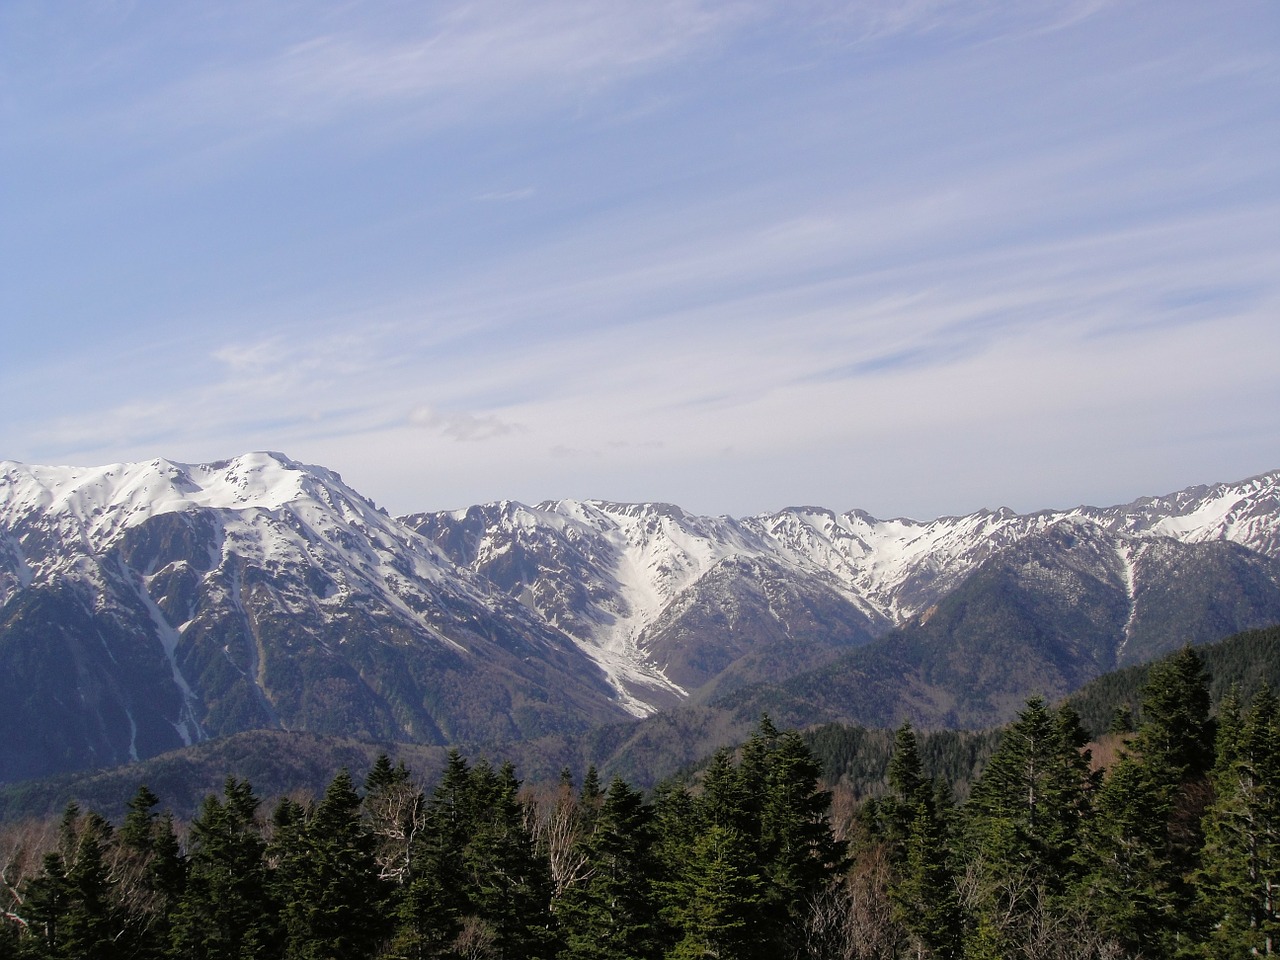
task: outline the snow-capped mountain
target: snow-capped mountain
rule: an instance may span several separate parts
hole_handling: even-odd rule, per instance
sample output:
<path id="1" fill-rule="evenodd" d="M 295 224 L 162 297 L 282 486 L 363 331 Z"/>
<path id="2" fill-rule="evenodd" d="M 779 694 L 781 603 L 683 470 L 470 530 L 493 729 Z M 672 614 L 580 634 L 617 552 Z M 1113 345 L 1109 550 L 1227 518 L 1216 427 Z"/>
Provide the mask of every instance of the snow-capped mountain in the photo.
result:
<path id="1" fill-rule="evenodd" d="M 853 646 L 920 617 L 988 560 L 1024 541 L 1064 524 L 1106 535 L 1105 561 L 1128 598 L 1125 623 L 1137 624 L 1138 598 L 1152 567 L 1138 562 L 1161 542 L 1176 552 L 1180 546 L 1229 540 L 1266 557 L 1280 558 L 1280 472 L 1237 483 L 1203 487 L 1123 506 L 1018 514 L 1006 509 L 922 522 L 908 519 L 879 520 L 859 510 L 841 514 L 807 506 L 743 519 L 696 517 L 668 504 L 617 504 L 600 501 L 555 501 L 532 506 L 511 502 L 405 517 L 406 523 L 435 542 L 451 558 L 569 634 L 620 682 L 645 671 L 680 695 L 712 679 L 687 663 L 693 646 L 716 646 L 733 630 L 734 592 L 764 595 L 750 584 L 771 584 L 774 595 L 758 606 L 784 633 L 791 623 L 799 583 L 828 611 L 819 634 L 829 647 Z M 719 623 L 709 622 L 705 611 L 718 604 L 726 613 Z M 696 624 L 680 624 L 686 611 L 697 612 Z M 1129 637 L 1120 635 L 1115 643 L 1122 654 Z"/>
<path id="2" fill-rule="evenodd" d="M 88 469 L 0 465 L 0 740 L 0 777 L 142 756 L 198 739 L 261 726 L 430 742 L 502 739 L 625 716 L 605 676 L 565 635 L 449 562 L 431 543 L 380 511 L 327 470 L 302 466 L 276 454 L 255 454 L 216 464 L 188 465 L 162 461 Z"/>
<path id="3" fill-rule="evenodd" d="M 1042 599 L 1066 619 L 1076 600 L 1089 607 L 1093 634 L 1053 641 L 1086 666 L 1063 673 L 1064 682 L 1183 642 L 1154 614 L 1176 606 L 1199 638 L 1280 619 L 1280 473 L 1114 506 L 1022 515 L 1005 510 L 921 522 L 802 507 L 742 520 L 693 516 L 672 505 L 565 500 L 531 506 L 510 502 L 392 519 L 326 469 L 299 464 L 279 454 L 252 454 L 216 464 L 145 463 L 79 468 L 0 463 L 0 780 L 150 755 L 182 743 L 245 729 L 272 727 L 430 743 L 491 741 L 580 728 L 817 669 L 893 631 L 927 631 L 958 622 L 946 602 L 967 584 L 986 582 Z M 1219 584 L 1194 612 L 1170 599 L 1196 595 L 1186 580 Z M 1213 597 L 1244 596 L 1225 612 Z"/>

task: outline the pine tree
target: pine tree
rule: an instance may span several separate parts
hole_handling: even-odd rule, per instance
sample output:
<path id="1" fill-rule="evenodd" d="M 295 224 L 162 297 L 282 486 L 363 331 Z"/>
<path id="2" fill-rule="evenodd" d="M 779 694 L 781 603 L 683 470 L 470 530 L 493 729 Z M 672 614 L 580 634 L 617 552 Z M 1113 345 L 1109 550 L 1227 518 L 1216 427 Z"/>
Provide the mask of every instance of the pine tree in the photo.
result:
<path id="1" fill-rule="evenodd" d="M 463 850 L 470 911 L 492 933 L 494 949 L 499 957 L 533 959 L 546 955 L 552 946 L 548 923 L 550 912 L 550 878 L 545 862 L 538 859 L 519 798 L 519 783 L 509 762 L 496 772 L 483 762 L 471 770 L 471 787 L 475 826 Z"/>
<path id="2" fill-rule="evenodd" d="M 637 960 L 656 955 L 658 940 L 653 882 L 655 871 L 651 848 L 651 810 L 644 804 L 642 795 L 617 777 L 611 783 L 600 810 L 594 833 L 583 839 L 586 873 L 586 881 L 568 891 L 558 910 L 565 947 L 558 956 L 566 960 Z"/>
<path id="3" fill-rule="evenodd" d="M 949 958 L 959 955 L 960 912 L 954 874 L 947 860 L 948 840 L 944 817 L 950 806 L 949 794 L 937 791 L 924 777 L 916 737 L 909 723 L 905 723 L 897 732 L 887 778 L 895 795 L 882 803 L 878 823 L 884 831 L 894 868 L 889 893 L 894 906 L 894 918 L 905 927 L 923 950 L 938 958 Z"/>
<path id="4" fill-rule="evenodd" d="M 1045 923 L 1044 911 L 1061 909 L 1067 892 L 1083 871 L 1076 853 L 1096 782 L 1089 770 L 1089 756 L 1080 749 L 1086 739 L 1075 714 L 1066 707 L 1051 713 L 1041 698 L 1032 698 L 1007 731 L 974 788 L 964 810 L 964 841 L 969 863 L 972 909 L 967 951 L 975 956 L 1000 956 L 1015 952 L 1030 930 Z"/>
<path id="5" fill-rule="evenodd" d="M 117 897 L 126 916 L 127 928 L 121 937 L 121 948 L 128 956 L 136 958 L 165 956 L 170 936 L 172 915 L 185 887 L 186 867 L 174 829 L 172 815 L 159 816 L 156 812 L 159 799 L 144 783 L 128 804 L 128 812 L 116 836 L 118 889 Z"/>
<path id="6" fill-rule="evenodd" d="M 831 799 L 830 793 L 817 788 L 821 768 L 796 732 L 777 734 L 765 756 L 764 788 L 761 792 L 759 862 L 767 885 L 766 912 L 773 921 L 772 939 L 778 951 L 798 941 L 810 906 L 848 865 L 845 847 L 835 840 L 827 814 Z"/>
<path id="7" fill-rule="evenodd" d="M 1032 698 L 1006 733 L 973 790 L 966 809 L 967 830 L 974 845 L 998 862 L 1015 862 L 1031 864 L 1036 875 L 1060 893 L 1077 868 L 1073 855 L 1096 782 L 1090 773 L 1088 754 L 1080 749 L 1087 740 L 1074 713 L 1067 707 L 1051 713 L 1041 698 Z M 1007 849 L 989 846 L 999 837 Z"/>
<path id="8" fill-rule="evenodd" d="M 1142 757 L 1151 776 L 1163 778 L 1167 789 L 1175 789 L 1181 784 L 1205 774 L 1210 766 L 1212 755 L 1209 680 L 1199 656 L 1190 646 L 1153 665 L 1141 692 L 1140 726 L 1132 743 L 1133 752 Z"/>
<path id="9" fill-rule="evenodd" d="M 396 905 L 393 956 L 415 960 L 446 956 L 460 932 L 469 907 L 463 864 L 463 853 L 473 827 L 475 815 L 469 764 L 457 750 L 451 750 L 439 783 L 426 803 L 422 826 L 410 844 L 409 865 Z"/>
<path id="10" fill-rule="evenodd" d="M 59 958 L 101 957 L 106 960 L 122 956 L 118 944 L 125 918 L 114 902 L 114 892 L 106 861 L 113 831 L 104 819 L 93 813 L 84 815 L 74 803 L 67 807 L 60 825 L 58 850 L 45 855 L 41 873 L 25 885 L 25 898 L 29 930 L 35 941 L 25 945 L 27 953 L 36 957 Z"/>
<path id="11" fill-rule="evenodd" d="M 745 958 L 761 955 L 762 943 L 758 933 L 765 899 L 765 882 L 758 872 L 750 846 L 742 835 L 731 827 L 713 823 L 699 837 L 692 849 L 688 851 L 684 868 L 673 884 L 667 902 L 668 921 L 679 937 L 669 956 L 672 960 L 700 960 L 704 958 Z"/>
<path id="12" fill-rule="evenodd" d="M 1109 773 L 1096 798 L 1096 815 L 1086 836 L 1088 871 L 1079 884 L 1077 901 L 1086 907 L 1100 929 L 1131 948 L 1153 956 L 1164 955 L 1169 948 L 1169 931 L 1175 926 L 1182 899 L 1179 892 L 1177 875 L 1167 855 L 1170 795 L 1144 771 L 1140 763 L 1131 757 L 1123 757 Z"/>
<path id="13" fill-rule="evenodd" d="M 1189 646 L 1153 666 L 1141 691 L 1140 722 L 1125 754 L 1109 773 L 1097 798 L 1097 818 L 1087 840 L 1088 875 L 1080 886 L 1080 902 L 1086 905 L 1099 927 L 1130 948 L 1154 956 L 1170 955 L 1192 935 L 1194 892 L 1188 880 L 1196 868 L 1201 839 L 1202 789 L 1211 760 L 1208 678 L 1198 655 Z"/>

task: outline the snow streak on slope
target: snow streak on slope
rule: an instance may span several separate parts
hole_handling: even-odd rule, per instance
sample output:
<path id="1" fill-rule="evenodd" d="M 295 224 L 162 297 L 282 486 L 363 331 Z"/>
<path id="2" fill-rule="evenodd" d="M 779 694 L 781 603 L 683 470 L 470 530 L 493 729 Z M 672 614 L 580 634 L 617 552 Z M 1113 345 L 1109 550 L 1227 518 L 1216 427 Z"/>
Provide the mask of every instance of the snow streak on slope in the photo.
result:
<path id="1" fill-rule="evenodd" d="M 300 620 L 368 602 L 460 655 L 469 651 L 457 622 L 501 617 L 532 645 L 575 648 L 604 670 L 622 707 L 639 715 L 686 695 L 649 653 L 654 633 L 681 609 L 693 609 L 701 586 L 774 568 L 819 582 L 843 598 L 877 631 L 919 617 L 993 555 L 1061 523 L 1087 523 L 1109 531 L 1132 607 L 1137 547 L 1145 539 L 1169 537 L 1188 543 L 1228 539 L 1273 557 L 1280 556 L 1280 473 L 1104 508 L 1085 507 L 1023 515 L 1004 509 L 922 522 L 805 506 L 740 520 L 693 516 L 672 505 L 560 500 L 530 506 L 508 501 L 457 511 L 392 519 L 326 469 L 298 464 L 279 454 L 258 453 L 215 464 L 189 465 L 164 460 L 90 468 L 40 467 L 0 462 L 0 605 L 25 588 L 66 576 L 107 597 L 110 591 L 96 558 L 128 542 L 131 533 L 168 514 L 211 518 L 208 567 L 221 575 L 204 579 L 203 589 L 226 609 L 240 609 L 240 563 L 280 580 L 259 601 Z M 194 683 L 183 677 L 175 651 L 192 616 L 143 597 L 188 710 L 175 721 L 185 738 L 200 735 L 192 707 Z M 154 560 L 137 571 L 131 588 L 145 594 L 169 561 Z M 446 607 L 455 618 L 449 630 L 440 629 Z"/>
<path id="2" fill-rule="evenodd" d="M 685 605 L 708 573 L 734 558 L 769 559 L 829 585 L 883 630 L 921 615 L 991 556 L 1058 524 L 1084 523 L 1109 531 L 1116 546 L 1112 564 L 1124 580 L 1133 605 L 1133 558 L 1142 539 L 1169 537 L 1188 542 L 1229 538 L 1271 556 L 1280 555 L 1279 473 L 1234 484 L 1223 484 L 1112 508 L 1086 507 L 1021 515 L 1005 509 L 923 522 L 909 519 L 880 520 L 858 510 L 840 514 L 822 508 L 800 507 L 741 520 L 692 516 L 671 505 L 561 500 L 532 507 L 508 501 L 455 512 L 409 516 L 405 522 L 434 540 L 456 561 L 510 594 L 578 641 L 616 681 L 662 683 L 661 671 L 647 657 L 646 634 L 680 597 Z"/>

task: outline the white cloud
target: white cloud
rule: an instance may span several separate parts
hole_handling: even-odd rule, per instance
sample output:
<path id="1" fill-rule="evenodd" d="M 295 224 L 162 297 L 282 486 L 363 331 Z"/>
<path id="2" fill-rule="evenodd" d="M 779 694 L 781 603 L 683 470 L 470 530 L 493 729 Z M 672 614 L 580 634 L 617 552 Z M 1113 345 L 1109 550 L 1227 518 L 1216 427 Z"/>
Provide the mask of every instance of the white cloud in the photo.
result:
<path id="1" fill-rule="evenodd" d="M 67 190 L 65 236 L 93 235 L 26 295 L 30 304 L 79 285 L 109 294 L 81 308 L 91 322 L 53 366 L 10 359 L 0 396 L 10 414 L 5 453 L 46 450 L 53 459 L 206 458 L 266 447 L 334 467 L 397 510 L 457 505 L 487 497 L 591 495 L 668 499 L 707 511 L 761 509 L 795 499 L 880 509 L 851 486 L 858 479 L 929 509 L 988 489 L 1016 491 L 1121 463 L 1136 476 L 1143 458 L 1189 464 L 1188 437 L 1213 435 L 1216 417 L 1240 424 L 1239 438 L 1203 441 L 1206 481 L 1274 448 L 1279 203 L 1255 114 L 1270 116 L 1258 70 L 1207 76 L 1203 62 L 1233 44 L 1147 42 L 1137 27 L 1156 7 L 1041 2 L 1013 9 L 993 3 L 744 4 L 564 2 L 488 2 L 399 10 L 394 22 L 369 19 L 369 7 L 328 6 L 304 21 L 243 8 L 238 39 L 219 41 L 125 97 L 87 100 L 67 129 L 93 114 L 116 136 L 148 135 L 157 154 L 127 171 L 136 181 L 118 222 L 97 221 L 75 188 Z M 255 177 L 174 205 L 181 243 L 130 246 L 123 231 L 140 196 L 140 231 L 166 237 L 170 211 L 156 170 L 206 146 L 220 163 L 263 164 Z M 41 267 L 14 230 L 15 276 Z M 582 122 L 580 109 L 629 117 L 623 128 Z M 1082 61 L 1049 57 L 1040 43 L 1070 43 Z M 62 220 L 54 216 L 45 250 L 62 250 Z M 1082 37 L 1036 34 L 1072 21 Z"/>
<path id="2" fill-rule="evenodd" d="M 519 425 L 505 422 L 496 416 L 475 414 L 466 412 L 438 412 L 429 407 L 417 407 L 410 412 L 408 420 L 414 426 L 434 430 L 456 441 L 467 442 L 483 441 L 513 433 L 522 429 Z"/>

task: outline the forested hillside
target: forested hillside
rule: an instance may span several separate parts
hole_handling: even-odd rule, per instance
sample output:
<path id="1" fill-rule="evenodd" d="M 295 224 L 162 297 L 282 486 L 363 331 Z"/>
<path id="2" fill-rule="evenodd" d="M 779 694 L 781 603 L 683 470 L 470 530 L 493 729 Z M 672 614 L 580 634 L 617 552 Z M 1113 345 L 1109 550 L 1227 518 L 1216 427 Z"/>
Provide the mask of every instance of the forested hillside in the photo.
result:
<path id="1" fill-rule="evenodd" d="M 283 798 L 267 813 L 249 782 L 230 777 L 220 796 L 209 795 L 188 829 L 177 825 L 148 787 L 139 788 L 118 826 L 72 805 L 57 825 L 12 827 L 4 834 L 1 955 L 20 957 L 235 957 L 778 958 L 1053 958 L 1226 957 L 1273 954 L 1280 921 L 1272 892 L 1280 883 L 1280 706 L 1267 685 L 1248 697 L 1231 688 L 1212 715 L 1210 678 L 1199 655 L 1189 647 L 1152 667 L 1140 688 L 1135 730 L 1105 770 L 1093 763 L 1076 710 L 1032 699 L 999 738 L 964 804 L 956 804 L 950 782 L 928 775 L 923 740 L 906 724 L 897 732 L 888 759 L 886 795 L 863 801 L 820 789 L 820 763 L 798 733 L 778 731 L 765 719 L 741 749 L 722 751 L 689 783 L 668 782 L 646 796 L 619 777 L 605 786 L 591 767 L 576 785 L 567 770 L 557 786 L 523 788 L 512 769 L 450 754 L 435 788 L 424 791 L 405 766 L 380 756 L 359 787 L 344 770 L 315 803 Z M 886 755 L 867 739 L 872 767 Z M 959 754 L 958 741 L 934 755 Z"/>

